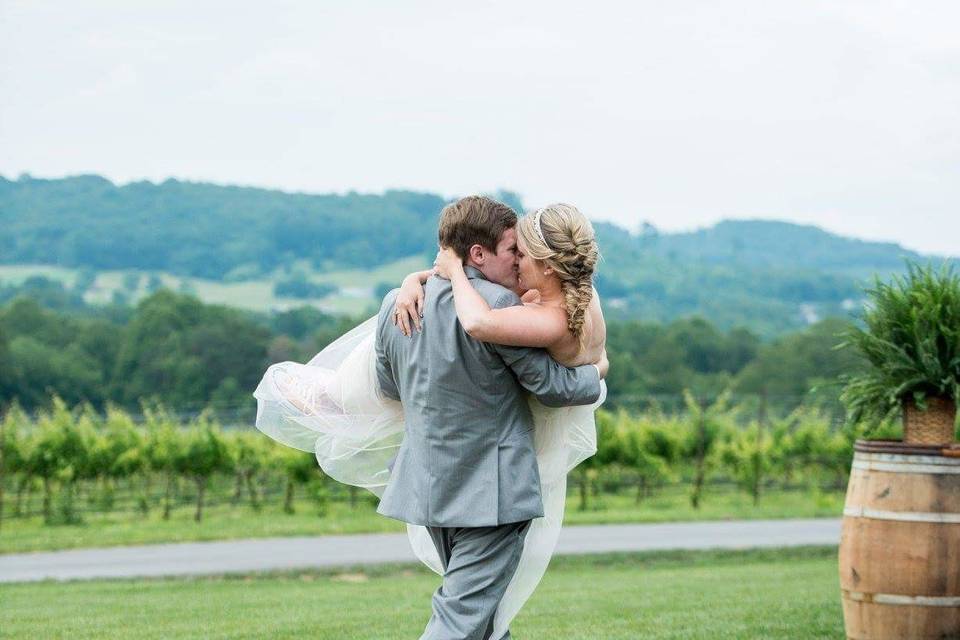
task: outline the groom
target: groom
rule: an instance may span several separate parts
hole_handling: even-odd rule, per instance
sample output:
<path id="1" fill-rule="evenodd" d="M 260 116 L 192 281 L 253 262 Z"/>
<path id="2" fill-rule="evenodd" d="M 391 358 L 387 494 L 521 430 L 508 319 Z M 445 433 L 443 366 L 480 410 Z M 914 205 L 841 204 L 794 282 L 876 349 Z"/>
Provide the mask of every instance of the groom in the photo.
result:
<path id="1" fill-rule="evenodd" d="M 543 349 L 501 346 L 472 339 L 458 322 L 450 282 L 434 276 L 426 282 L 421 330 L 406 338 L 391 320 L 397 289 L 387 294 L 380 310 L 376 335 L 377 375 L 382 393 L 403 402 L 406 432 L 377 512 L 411 524 L 426 525 L 444 566 L 443 582 L 432 597 L 432 615 L 420 640 L 492 640 L 493 617 L 517 566 L 531 519 L 543 516 L 539 475 L 533 443 L 533 424 L 524 389 L 549 406 L 588 405 L 597 399 L 607 362 L 570 369 L 557 364 Z M 476 289 L 493 309 L 521 304 L 519 297 L 509 289 L 517 285 L 516 213 L 508 206 L 485 197 L 471 195 L 443 208 L 439 225 L 439 244 L 466 256 L 465 271 Z"/>

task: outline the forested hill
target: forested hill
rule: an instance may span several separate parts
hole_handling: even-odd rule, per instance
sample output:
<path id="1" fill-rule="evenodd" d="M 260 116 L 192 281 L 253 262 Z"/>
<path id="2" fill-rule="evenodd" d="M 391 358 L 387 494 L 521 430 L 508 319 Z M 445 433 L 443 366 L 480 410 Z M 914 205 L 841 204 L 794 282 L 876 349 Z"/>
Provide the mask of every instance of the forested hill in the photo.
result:
<path id="1" fill-rule="evenodd" d="M 833 235 L 817 227 L 777 221 L 751 220 L 726 220 L 712 227 L 691 232 L 660 236 L 656 241 L 656 252 L 684 259 L 694 259 L 711 265 L 738 264 L 775 268 L 813 269 L 859 275 L 872 273 L 878 270 L 898 270 L 903 266 L 902 257 L 919 258 L 918 254 L 891 243 L 870 242 Z"/>
<path id="2" fill-rule="evenodd" d="M 239 268 L 253 274 L 266 273 L 299 257 L 311 260 L 318 269 L 327 266 L 374 266 L 419 253 L 436 244 L 435 219 L 445 200 L 434 194 L 394 191 L 379 195 L 308 195 L 260 189 L 168 180 L 160 184 L 138 182 L 118 186 L 99 176 L 80 176 L 56 180 L 24 179 L 13 181 L 0 178 L 0 253 L 3 263 L 37 263 L 100 269 L 132 269 L 165 271 L 173 274 L 218 279 Z"/>
<path id="3" fill-rule="evenodd" d="M 48 180 L 25 177 L 14 180 L 0 178 L 0 264 L 38 264 L 87 269 L 155 271 L 183 277 L 238 281 L 270 278 L 308 263 L 313 274 L 350 267 L 373 268 L 411 256 L 432 257 L 436 241 L 436 218 L 446 200 L 437 194 L 395 190 L 379 194 L 315 195 L 171 180 L 161 183 L 137 182 L 119 186 L 97 175 Z M 766 336 L 802 326 L 827 315 L 842 315 L 857 307 L 865 280 L 875 273 L 884 276 L 903 269 L 903 259 L 922 257 L 895 244 L 867 242 L 833 235 L 815 227 L 777 221 L 724 221 L 712 227 L 687 233 L 661 233 L 649 225 L 636 234 L 609 223 L 596 223 L 602 255 L 597 285 L 613 317 L 663 321 L 694 314 L 704 315 L 723 328 L 743 323 Z M 498 196 L 519 208 L 517 196 L 503 191 Z"/>

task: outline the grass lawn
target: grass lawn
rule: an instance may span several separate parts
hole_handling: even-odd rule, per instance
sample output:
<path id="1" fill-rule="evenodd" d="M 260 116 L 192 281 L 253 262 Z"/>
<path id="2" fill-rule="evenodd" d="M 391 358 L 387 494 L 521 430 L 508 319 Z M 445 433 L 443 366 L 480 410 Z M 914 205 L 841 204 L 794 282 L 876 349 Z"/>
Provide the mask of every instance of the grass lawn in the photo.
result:
<path id="1" fill-rule="evenodd" d="M 169 521 L 162 521 L 158 508 L 145 517 L 133 512 L 87 513 L 84 524 L 45 526 L 40 517 L 4 519 L 0 532 L 0 553 L 167 542 L 284 536 L 404 531 L 402 523 L 376 514 L 373 502 L 369 498 L 360 500 L 352 510 L 346 502 L 331 502 L 326 516 L 318 518 L 314 505 L 306 500 L 299 501 L 294 515 L 283 513 L 277 501 L 266 504 L 259 513 L 247 506 L 215 506 L 207 508 L 202 523 L 193 522 L 193 508 L 184 505 L 174 510 Z M 678 486 L 666 489 L 636 506 L 633 495 L 604 495 L 598 500 L 593 498 L 587 511 L 578 510 L 579 499 L 573 492 L 568 499 L 565 525 L 740 519 L 756 519 L 802 517 L 840 517 L 844 497 L 842 493 L 774 492 L 764 495 L 759 505 L 755 507 L 748 495 L 730 489 L 707 491 L 699 511 L 690 507 L 685 487 Z"/>
<path id="2" fill-rule="evenodd" d="M 417 638 L 429 616 L 430 597 L 440 580 L 424 568 L 407 565 L 341 572 L 306 571 L 192 579 L 117 580 L 63 583 L 51 582 L 0 586 L 0 626 L 4 638 L 235 638 L 371 640 Z M 791 639 L 844 638 L 838 590 L 835 548 L 810 547 L 779 550 L 644 553 L 556 558 L 540 586 L 510 628 L 515 639 L 615 640 L 660 639 Z"/>

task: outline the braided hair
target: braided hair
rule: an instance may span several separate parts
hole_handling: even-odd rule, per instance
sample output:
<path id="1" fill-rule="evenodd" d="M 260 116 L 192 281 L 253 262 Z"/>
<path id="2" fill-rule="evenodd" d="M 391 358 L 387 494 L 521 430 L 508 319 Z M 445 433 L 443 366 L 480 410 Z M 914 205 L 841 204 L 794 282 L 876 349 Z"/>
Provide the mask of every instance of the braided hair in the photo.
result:
<path id="1" fill-rule="evenodd" d="M 517 229 L 524 242 L 528 256 L 540 260 L 553 269 L 559 277 L 568 318 L 567 327 L 579 341 L 581 351 L 584 347 L 583 332 L 587 311 L 593 296 L 593 286 L 592 277 L 600 255 L 592 226 L 587 218 L 574 206 L 560 203 L 548 206 L 522 218 L 519 223 Z"/>

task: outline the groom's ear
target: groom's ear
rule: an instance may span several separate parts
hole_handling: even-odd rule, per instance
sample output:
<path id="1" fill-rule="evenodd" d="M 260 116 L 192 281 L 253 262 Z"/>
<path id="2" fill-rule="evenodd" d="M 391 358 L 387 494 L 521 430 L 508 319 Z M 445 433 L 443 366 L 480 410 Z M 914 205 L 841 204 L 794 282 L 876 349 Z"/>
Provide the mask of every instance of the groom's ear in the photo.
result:
<path id="1" fill-rule="evenodd" d="M 485 249 L 479 244 L 473 244 L 469 249 L 467 258 L 477 264 L 482 265 L 484 261 Z"/>

